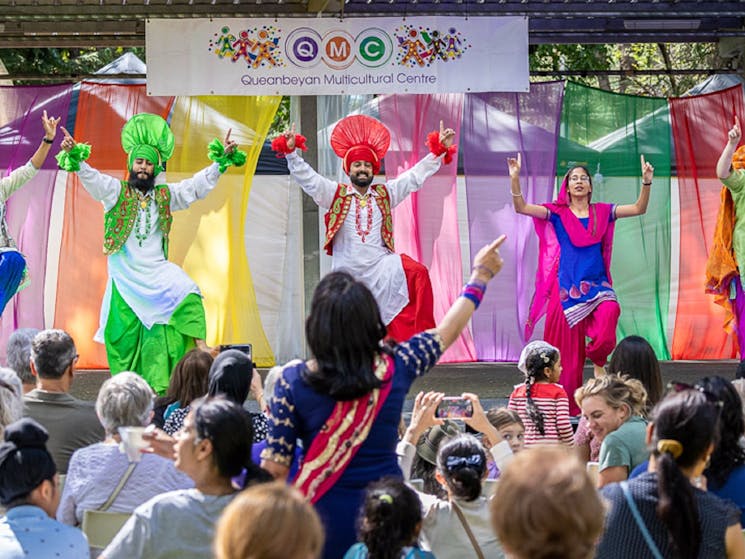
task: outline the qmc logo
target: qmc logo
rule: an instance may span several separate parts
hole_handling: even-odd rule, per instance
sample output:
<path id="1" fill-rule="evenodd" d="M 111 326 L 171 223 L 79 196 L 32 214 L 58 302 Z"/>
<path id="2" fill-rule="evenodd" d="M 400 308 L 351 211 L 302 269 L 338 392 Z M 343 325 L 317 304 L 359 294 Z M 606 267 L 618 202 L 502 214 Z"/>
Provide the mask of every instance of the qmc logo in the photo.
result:
<path id="1" fill-rule="evenodd" d="M 331 30 L 323 36 L 311 28 L 303 27 L 296 29 L 290 33 L 285 42 L 285 54 L 291 63 L 301 68 L 311 68 L 322 62 L 332 69 L 341 70 L 349 67 L 356 61 L 367 67 L 374 68 L 385 65 L 392 57 L 394 53 L 394 44 L 389 35 L 381 29 L 371 28 L 362 31 L 355 37 L 343 30 Z"/>

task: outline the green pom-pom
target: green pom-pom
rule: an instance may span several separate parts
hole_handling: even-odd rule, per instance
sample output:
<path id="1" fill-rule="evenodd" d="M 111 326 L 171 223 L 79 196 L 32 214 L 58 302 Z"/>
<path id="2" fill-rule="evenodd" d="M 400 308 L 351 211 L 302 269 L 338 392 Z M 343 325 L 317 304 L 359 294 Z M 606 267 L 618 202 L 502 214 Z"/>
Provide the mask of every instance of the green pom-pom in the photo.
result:
<path id="1" fill-rule="evenodd" d="M 209 159 L 219 164 L 219 171 L 223 173 L 231 166 L 241 167 L 246 163 L 247 155 L 243 150 L 236 149 L 229 153 L 226 153 L 223 145 L 219 139 L 215 139 L 208 145 L 208 155 Z"/>
<path id="2" fill-rule="evenodd" d="M 76 143 L 74 147 L 68 152 L 62 150 L 55 156 L 60 169 L 70 172 L 76 172 L 80 170 L 80 162 L 88 159 L 91 152 L 91 146 L 88 144 L 80 143 Z"/>

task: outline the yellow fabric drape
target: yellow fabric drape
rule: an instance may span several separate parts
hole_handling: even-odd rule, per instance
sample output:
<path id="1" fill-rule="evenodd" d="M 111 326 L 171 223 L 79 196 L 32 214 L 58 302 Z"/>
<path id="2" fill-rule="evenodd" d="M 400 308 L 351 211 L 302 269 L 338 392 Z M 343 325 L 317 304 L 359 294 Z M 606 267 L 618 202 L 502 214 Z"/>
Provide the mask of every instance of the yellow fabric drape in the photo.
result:
<path id="1" fill-rule="evenodd" d="M 207 144 L 216 137 L 223 141 L 228 130 L 248 156 L 246 165 L 241 168 L 229 168 L 208 197 L 194 204 L 187 210 L 175 213 L 168 258 L 182 265 L 203 292 L 206 315 L 208 344 L 252 343 L 255 363 L 262 367 L 274 366 L 274 356 L 261 323 L 253 284 L 245 250 L 245 220 L 252 182 L 261 148 L 282 97 L 266 96 L 242 97 L 206 96 L 202 97 L 178 97 L 174 106 L 171 124 L 177 144 L 167 169 L 168 182 L 174 182 L 189 177 L 210 163 L 207 157 Z"/>

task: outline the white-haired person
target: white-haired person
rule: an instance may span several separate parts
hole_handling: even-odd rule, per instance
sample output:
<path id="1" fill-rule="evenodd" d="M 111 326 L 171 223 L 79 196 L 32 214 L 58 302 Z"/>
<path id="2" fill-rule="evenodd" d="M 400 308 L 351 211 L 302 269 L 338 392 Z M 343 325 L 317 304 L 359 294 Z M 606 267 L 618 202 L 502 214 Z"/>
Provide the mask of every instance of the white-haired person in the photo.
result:
<path id="1" fill-rule="evenodd" d="M 20 379 L 12 369 L 6 368 L 0 368 L 0 437 L 6 426 L 16 421 L 22 417 L 23 408 L 22 397 L 22 384 Z"/>
<path id="2" fill-rule="evenodd" d="M 191 488 L 195 485 L 190 478 L 176 469 L 173 461 L 154 454 L 143 454 L 139 462 L 130 463 L 126 454 L 120 451 L 121 438 L 118 432 L 120 427 L 139 427 L 149 425 L 152 416 L 154 392 L 143 378 L 133 372 L 122 372 L 110 378 L 101 386 L 96 403 L 96 412 L 105 431 L 104 441 L 79 449 L 72 455 L 57 516 L 58 520 L 70 525 L 80 525 L 85 510 L 99 510 L 110 498 L 122 479 L 126 476 L 126 481 L 107 509 L 110 512 L 131 512 L 138 506 L 155 496 L 168 491 Z"/>

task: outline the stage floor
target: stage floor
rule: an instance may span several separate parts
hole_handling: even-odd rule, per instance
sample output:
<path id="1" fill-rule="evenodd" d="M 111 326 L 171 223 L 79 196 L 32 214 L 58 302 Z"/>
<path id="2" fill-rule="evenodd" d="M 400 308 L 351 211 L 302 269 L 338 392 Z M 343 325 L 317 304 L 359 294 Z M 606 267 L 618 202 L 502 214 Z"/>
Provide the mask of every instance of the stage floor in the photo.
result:
<path id="1" fill-rule="evenodd" d="M 410 400 L 420 390 L 435 390 L 451 395 L 457 395 L 463 392 L 474 392 L 484 401 L 485 406 L 503 405 L 511 392 L 514 385 L 522 382 L 522 374 L 518 371 L 515 363 L 462 363 L 438 365 L 426 375 L 415 382 L 409 395 Z M 721 376 L 728 379 L 733 379 L 738 364 L 737 360 L 718 360 L 716 361 L 664 361 L 660 363 L 663 380 L 665 384 L 671 381 L 691 383 L 705 376 Z M 80 399 L 94 400 L 102 383 L 109 375 L 108 370 L 85 370 L 76 372 L 72 393 Z M 584 371 L 585 379 L 592 377 L 592 367 L 588 365 Z M 260 370 L 263 376 L 267 370 Z"/>

